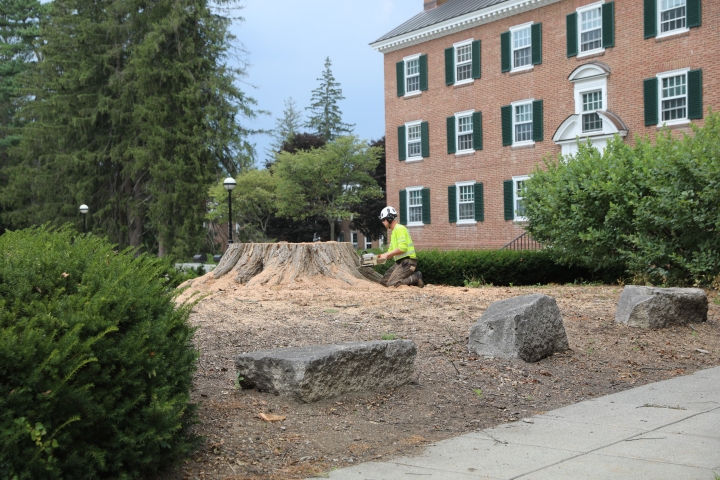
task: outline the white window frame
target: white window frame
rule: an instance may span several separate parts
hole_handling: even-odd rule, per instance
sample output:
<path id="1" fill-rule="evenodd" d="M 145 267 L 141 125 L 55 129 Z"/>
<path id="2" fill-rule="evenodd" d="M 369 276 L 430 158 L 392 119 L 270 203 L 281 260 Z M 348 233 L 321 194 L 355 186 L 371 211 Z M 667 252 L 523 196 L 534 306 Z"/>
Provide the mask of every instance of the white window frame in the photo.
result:
<path id="1" fill-rule="evenodd" d="M 410 97 L 422 94 L 422 91 L 420 85 L 420 58 L 421 54 L 415 54 L 403 58 L 403 77 L 405 94 L 404 97 Z M 407 73 L 408 63 L 413 60 L 417 60 L 418 64 L 418 71 L 417 75 L 413 75 L 413 77 L 417 76 L 418 80 L 418 86 L 417 90 L 408 91 L 408 79 L 409 77 Z"/>
<path id="2" fill-rule="evenodd" d="M 602 132 L 603 128 L 603 118 L 596 114 L 599 111 L 605 111 L 603 93 L 601 89 L 594 89 L 596 90 L 591 90 L 581 93 L 581 100 L 580 127 L 582 133 L 592 135 L 598 132 Z M 585 103 L 583 96 L 593 94 L 595 93 L 599 93 L 600 108 L 591 109 L 586 111 L 584 108 Z M 585 127 L 584 116 L 587 115 L 591 115 L 593 114 L 597 115 L 600 123 L 600 127 L 592 130 L 585 130 L 584 125 Z"/>
<path id="3" fill-rule="evenodd" d="M 383 249 L 384 243 L 384 235 L 381 235 L 378 240 L 378 248 Z"/>
<path id="4" fill-rule="evenodd" d="M 602 28 L 602 5 L 605 3 L 604 0 L 592 4 L 577 8 L 576 10 L 577 14 L 577 49 L 578 53 L 577 58 L 581 58 L 585 56 L 593 55 L 604 52 L 606 50 L 602 45 L 602 39 L 603 35 Z M 600 47 L 583 52 L 582 49 L 582 13 L 600 8 Z"/>
<path id="5" fill-rule="evenodd" d="M 532 60 L 532 26 L 534 22 L 531 21 L 523 24 L 512 27 L 509 30 L 511 34 L 510 41 L 511 53 L 511 72 L 516 72 L 533 69 L 534 67 Z M 522 48 L 530 48 L 530 60 L 529 64 L 518 67 L 515 66 L 515 56 L 514 54 L 517 49 L 515 47 L 515 34 L 520 31 L 526 29 L 529 31 L 530 44 L 528 46 Z"/>
<path id="6" fill-rule="evenodd" d="M 524 175 L 520 176 L 512 176 L 513 186 L 513 211 L 514 221 L 522 222 L 523 221 L 527 221 L 527 217 L 518 215 L 516 207 L 519 200 L 523 200 L 524 196 L 521 197 L 517 195 L 518 189 L 517 182 L 529 180 L 530 176 L 528 175 Z"/>
<path id="7" fill-rule="evenodd" d="M 472 219 L 460 219 L 460 187 L 466 186 L 470 186 L 474 187 L 476 183 L 475 181 L 462 181 L 460 182 L 456 182 L 456 204 L 457 220 L 456 224 L 460 225 L 475 224 L 478 222 L 475 219 L 475 205 L 474 190 L 473 193 L 473 215 Z"/>
<path id="8" fill-rule="evenodd" d="M 512 136 L 513 140 L 512 147 L 517 147 L 530 145 L 534 145 L 535 142 L 532 138 L 532 133 L 531 136 L 531 140 L 516 142 L 516 107 L 525 105 L 529 104 L 532 109 L 532 106 L 534 99 L 525 99 L 527 100 L 517 101 L 511 103 L 512 115 Z M 531 133 L 534 128 L 535 126 L 531 127 Z M 533 123 L 531 120 L 531 124 Z"/>
<path id="9" fill-rule="evenodd" d="M 406 161 L 410 162 L 423 160 L 422 153 L 422 120 L 418 120 L 405 123 L 405 127 Z M 414 156 L 410 156 L 410 127 L 419 127 L 420 137 L 419 143 L 420 145 L 419 155 Z"/>
<path id="10" fill-rule="evenodd" d="M 364 234 L 363 236 L 364 238 L 364 248 L 366 249 L 368 249 L 372 248 L 372 241 L 369 237 Z"/>
<path id="11" fill-rule="evenodd" d="M 662 13 L 661 9 L 662 5 L 662 0 L 656 0 L 656 5 L 657 19 L 656 17 L 657 33 L 656 38 L 661 38 L 665 37 L 679 34 L 687 32 L 690 30 L 687 24 L 687 0 L 685 0 L 685 26 L 680 28 L 673 29 L 666 32 L 661 32 L 662 24 Z"/>
<path id="12" fill-rule="evenodd" d="M 462 85 L 475 82 L 472 76 L 472 42 L 475 40 L 471 38 L 471 39 L 461 41 L 453 44 L 453 61 L 454 75 L 455 81 L 454 85 Z M 470 45 L 470 60 L 459 64 L 457 60 L 458 50 L 461 46 L 462 47 Z M 462 80 L 458 80 L 457 70 L 459 65 L 465 65 L 470 64 L 470 77 L 466 79 Z"/>
<path id="13" fill-rule="evenodd" d="M 423 186 L 414 186 L 412 187 L 407 187 L 406 190 L 407 199 L 406 206 L 406 213 L 408 221 L 406 226 L 422 226 L 424 225 L 422 217 L 422 192 Z M 411 205 L 411 193 L 416 191 L 420 193 L 420 221 L 411 221 L 410 208 L 412 207 L 416 207 L 419 205 Z"/>
<path id="14" fill-rule="evenodd" d="M 688 73 L 691 68 L 684 68 L 682 69 L 659 73 L 656 76 L 658 80 L 658 128 L 662 128 L 664 126 L 668 126 L 688 124 L 691 122 L 688 116 L 689 101 L 688 94 Z M 684 74 L 685 78 L 685 107 L 686 113 L 685 118 L 666 121 L 662 120 L 662 113 L 663 91 L 662 80 L 671 77 L 679 76 Z"/>
<path id="15" fill-rule="evenodd" d="M 358 249 L 358 233 L 355 231 L 351 231 L 350 234 L 350 242 L 353 246 L 353 248 Z"/>
<path id="16" fill-rule="evenodd" d="M 471 137 L 471 148 L 462 150 L 460 148 L 460 142 L 459 138 L 461 134 L 460 129 L 460 118 L 470 117 L 470 122 L 473 123 L 473 114 L 476 112 L 473 110 L 466 110 L 468 111 L 459 112 L 455 113 L 455 133 L 456 155 L 461 155 L 474 152 L 474 123 L 473 128 L 469 133 Z M 462 132 L 462 135 L 467 135 L 469 132 Z"/>

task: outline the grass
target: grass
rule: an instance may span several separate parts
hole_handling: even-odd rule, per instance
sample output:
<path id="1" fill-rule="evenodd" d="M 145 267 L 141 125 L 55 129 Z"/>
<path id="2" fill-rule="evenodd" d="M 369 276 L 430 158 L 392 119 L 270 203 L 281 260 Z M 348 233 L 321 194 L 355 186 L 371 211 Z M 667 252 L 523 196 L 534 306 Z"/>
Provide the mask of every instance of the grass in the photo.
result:
<path id="1" fill-rule="evenodd" d="M 338 310 L 336 309 L 326 309 L 325 308 L 324 313 L 335 314 L 333 313 L 338 313 Z"/>
<path id="2" fill-rule="evenodd" d="M 493 287 L 493 283 L 486 283 L 483 277 L 477 279 L 473 276 L 473 277 L 464 279 L 464 286 L 467 288 Z"/>
<path id="3" fill-rule="evenodd" d="M 383 333 L 381 336 L 381 340 L 386 340 L 388 341 L 397 339 L 397 337 L 395 334 L 391 333 Z"/>
<path id="4" fill-rule="evenodd" d="M 476 388 L 478 389 L 473 389 L 473 392 L 480 398 L 482 398 L 483 394 L 482 389 L 480 388 Z"/>

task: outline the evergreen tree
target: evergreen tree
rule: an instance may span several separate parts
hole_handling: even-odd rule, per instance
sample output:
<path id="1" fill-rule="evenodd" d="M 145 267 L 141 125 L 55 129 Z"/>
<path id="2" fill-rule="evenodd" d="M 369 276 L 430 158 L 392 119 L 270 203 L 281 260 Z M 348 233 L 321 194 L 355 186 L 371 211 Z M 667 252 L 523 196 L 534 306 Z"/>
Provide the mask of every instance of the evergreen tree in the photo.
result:
<path id="1" fill-rule="evenodd" d="M 43 59 L 32 76 L 29 93 L 35 100 L 25 108 L 35 121 L 26 126 L 21 146 L 24 162 L 11 176 L 10 195 L 20 199 L 9 216 L 13 224 L 78 221 L 77 206 L 83 202 L 91 207 L 90 224 L 94 233 L 103 233 L 122 246 L 145 247 L 162 255 L 188 256 L 204 242 L 203 224 L 208 186 L 218 178 L 241 171 L 253 163 L 251 146 L 245 141 L 249 132 L 238 123 L 240 117 L 254 117 L 254 101 L 234 85 L 235 78 L 244 74 L 242 69 L 232 70 L 226 64 L 232 38 L 228 31 L 230 20 L 211 10 L 208 0 L 54 0 L 47 23 L 43 25 Z"/>
<path id="2" fill-rule="evenodd" d="M 302 125 L 302 112 L 298 111 L 296 102 L 291 97 L 284 101 L 285 107 L 283 111 L 283 116 L 276 119 L 276 126 L 271 132 L 272 142 L 267 152 L 266 168 L 268 168 L 275 162 L 276 156 L 282 149 L 283 144 L 289 141 L 298 133 Z"/>
<path id="3" fill-rule="evenodd" d="M 320 86 L 312 92 L 311 103 L 310 107 L 305 108 L 311 112 L 308 118 L 306 125 L 312 132 L 322 137 L 327 141 L 331 141 L 341 135 L 351 133 L 355 124 L 347 124 L 342 122 L 342 114 L 337 103 L 345 98 L 342 94 L 342 90 L 339 82 L 336 82 L 331 70 L 331 62 L 328 56 L 325 61 L 325 69 L 321 78 L 316 79 L 320 82 Z"/>
<path id="4" fill-rule="evenodd" d="M 7 0 L 0 3 L 0 191 L 7 183 L 7 177 L 5 173 L 14 160 L 10 155 L 10 147 L 18 144 L 20 140 L 19 132 L 24 120 L 16 114 L 25 100 L 20 90 L 23 73 L 36 63 L 36 46 L 39 35 L 39 23 L 40 17 L 45 9 L 38 0 Z M 0 235 L 5 229 L 4 224 L 0 218 Z"/>

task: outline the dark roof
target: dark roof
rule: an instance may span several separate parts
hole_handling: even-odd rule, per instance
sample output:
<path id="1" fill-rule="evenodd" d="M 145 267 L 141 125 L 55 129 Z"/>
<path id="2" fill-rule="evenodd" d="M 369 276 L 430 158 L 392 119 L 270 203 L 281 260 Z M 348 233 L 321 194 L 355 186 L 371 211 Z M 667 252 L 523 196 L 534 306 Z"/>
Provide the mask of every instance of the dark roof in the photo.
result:
<path id="1" fill-rule="evenodd" d="M 430 10 L 424 11 L 413 17 L 372 43 L 375 43 L 386 40 L 417 30 L 457 17 L 492 6 L 502 3 L 509 0 L 448 0 L 447 2 Z"/>

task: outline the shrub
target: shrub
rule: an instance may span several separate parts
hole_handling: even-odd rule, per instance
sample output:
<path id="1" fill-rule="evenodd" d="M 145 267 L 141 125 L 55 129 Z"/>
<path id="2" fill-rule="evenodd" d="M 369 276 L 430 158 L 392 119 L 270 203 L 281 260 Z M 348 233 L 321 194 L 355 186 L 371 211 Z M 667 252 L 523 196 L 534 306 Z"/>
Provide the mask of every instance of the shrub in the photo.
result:
<path id="1" fill-rule="evenodd" d="M 608 282 L 614 282 L 618 278 L 612 270 L 593 272 L 585 268 L 573 267 L 558 264 L 551 253 L 546 251 L 480 250 L 454 250 L 450 251 L 430 250 L 417 251 L 418 261 L 418 268 L 423 274 L 423 278 L 426 283 L 460 286 L 475 282 L 499 286 L 504 285 L 529 285 L 555 283 L 570 283 L 582 280 L 602 279 Z M 376 271 L 382 274 L 395 262 L 391 259 L 388 263 L 376 266 Z"/>
<path id="2" fill-rule="evenodd" d="M 692 126 L 693 134 L 677 137 L 667 130 L 659 133 L 653 145 L 649 140 L 638 140 L 634 147 L 617 138 L 610 142 L 602 155 L 589 145 L 580 145 L 578 155 L 546 161 L 546 169 L 537 169 L 526 185 L 525 206 L 530 231 L 535 239 L 550 247 L 560 261 L 593 269 L 622 268 L 637 281 L 668 285 L 709 285 L 720 272 L 720 197 L 717 192 L 720 181 L 720 115 L 711 111 L 702 127 Z"/>
<path id="3" fill-rule="evenodd" d="M 189 307 L 174 308 L 172 289 L 164 275 L 165 263 L 146 256 L 135 257 L 131 251 L 116 252 L 108 242 L 90 235 L 80 235 L 65 227 L 54 232 L 45 226 L 5 233 L 0 239 L 0 477 L 21 479 L 66 478 L 139 478 L 179 460 L 191 450 L 196 440 L 187 433 L 195 417 L 195 406 L 189 403 L 189 393 L 198 355 L 191 343 L 193 330 L 187 323 Z"/>

